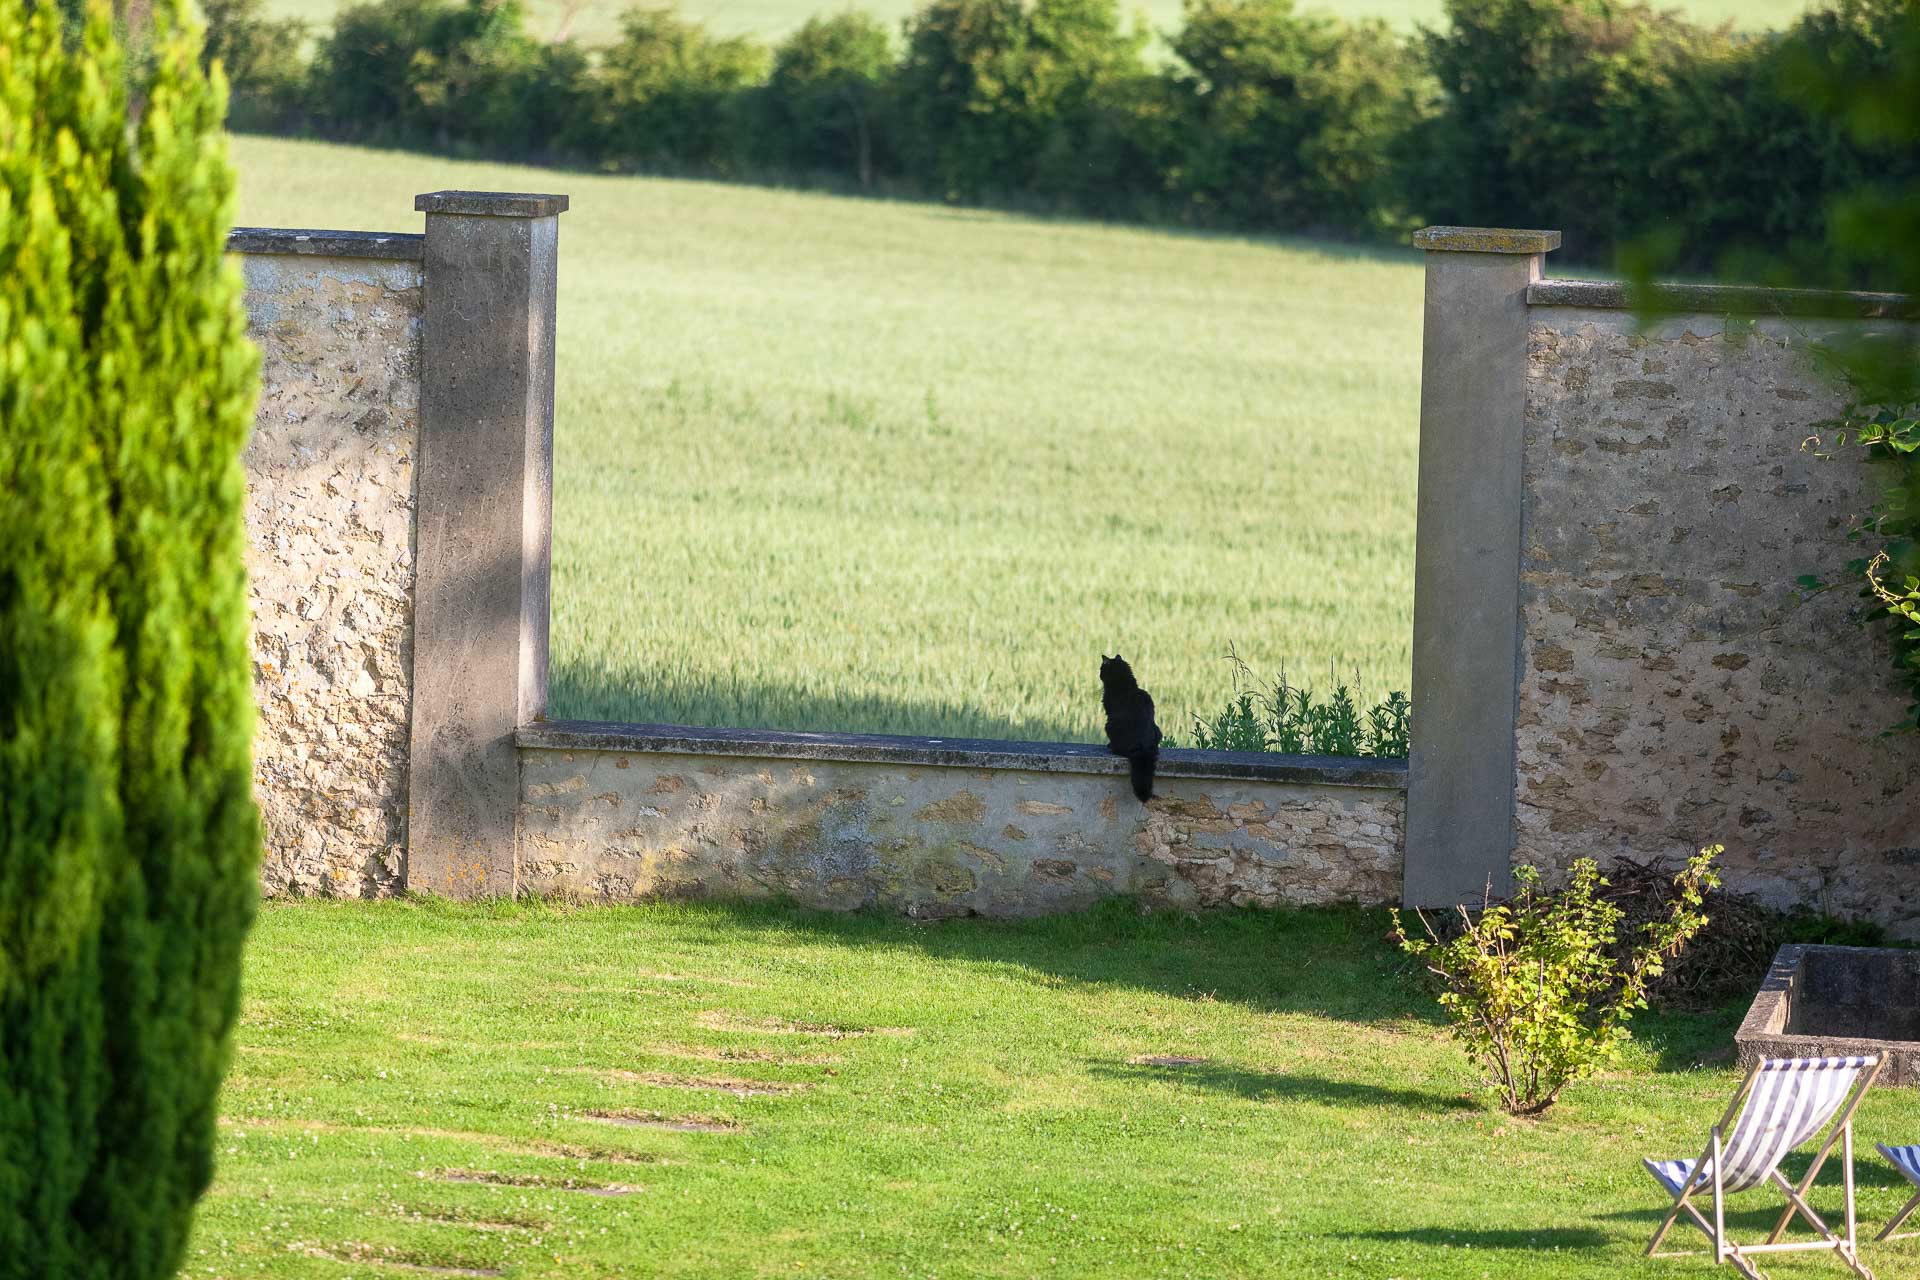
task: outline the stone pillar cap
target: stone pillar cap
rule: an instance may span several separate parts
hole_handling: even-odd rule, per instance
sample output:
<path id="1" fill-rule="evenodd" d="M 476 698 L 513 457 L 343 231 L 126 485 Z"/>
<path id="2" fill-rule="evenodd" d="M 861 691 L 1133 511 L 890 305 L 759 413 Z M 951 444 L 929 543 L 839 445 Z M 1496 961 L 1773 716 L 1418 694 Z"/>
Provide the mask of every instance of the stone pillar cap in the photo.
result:
<path id="1" fill-rule="evenodd" d="M 444 190 L 416 195 L 415 206 L 417 211 L 433 214 L 441 214 L 531 218 L 554 216 L 569 209 L 569 197 L 564 194 L 539 194 Z"/>
<path id="2" fill-rule="evenodd" d="M 1412 240 L 1415 245 L 1430 252 L 1464 252 L 1527 255 L 1547 253 L 1561 246 L 1562 234 L 1556 230 L 1503 229 L 1449 226 L 1429 226 L 1415 233 Z"/>

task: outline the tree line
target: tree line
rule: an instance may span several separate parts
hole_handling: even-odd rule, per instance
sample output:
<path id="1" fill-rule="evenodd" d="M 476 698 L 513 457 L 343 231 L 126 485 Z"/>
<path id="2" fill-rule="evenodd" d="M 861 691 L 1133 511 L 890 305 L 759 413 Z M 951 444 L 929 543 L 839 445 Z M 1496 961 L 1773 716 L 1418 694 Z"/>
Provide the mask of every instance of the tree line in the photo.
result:
<path id="1" fill-rule="evenodd" d="M 816 17 L 776 44 L 712 33 L 669 8 L 628 9 L 613 42 L 596 47 L 531 35 L 516 0 L 372 0 L 345 8 L 315 40 L 300 23 L 264 18 L 261 0 L 207 0 L 207 57 L 221 59 L 232 82 L 232 127 L 595 169 L 795 183 L 1170 225 L 1391 241 L 1421 223 L 1542 226 L 1565 231 L 1568 257 L 1598 263 L 1638 254 L 1671 269 L 1737 269 L 1741 255 L 1776 263 L 1821 253 L 1832 194 L 1920 178 L 1915 149 L 1877 142 L 1830 110 L 1822 86 L 1883 77 L 1899 56 L 1901 33 L 1920 21 L 1920 0 L 1828 0 L 1783 31 L 1753 35 L 1699 25 L 1636 0 L 1447 0 L 1444 25 L 1404 36 L 1376 21 L 1348 22 L 1278 0 L 1189 0 L 1161 50 L 1115 0 L 930 0 L 895 31 L 857 8 Z"/>

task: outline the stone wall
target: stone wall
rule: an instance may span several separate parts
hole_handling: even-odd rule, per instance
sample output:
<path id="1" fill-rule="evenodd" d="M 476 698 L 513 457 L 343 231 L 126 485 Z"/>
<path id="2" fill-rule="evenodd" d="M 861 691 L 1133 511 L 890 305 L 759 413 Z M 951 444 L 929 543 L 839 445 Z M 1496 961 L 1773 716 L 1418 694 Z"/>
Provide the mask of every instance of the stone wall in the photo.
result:
<path id="1" fill-rule="evenodd" d="M 375 897 L 407 888 L 463 896 L 525 892 L 620 900 L 661 895 L 782 896 L 833 909 L 879 905 L 924 915 L 1029 913 L 1076 908 L 1113 894 L 1179 906 L 1458 902 L 1504 886 L 1512 858 L 1558 870 L 1580 855 L 1675 857 L 1709 841 L 1727 844 L 1729 881 L 1777 903 L 1872 918 L 1920 938 L 1920 740 L 1876 736 L 1905 706 L 1885 663 L 1850 620 L 1848 592 L 1798 600 L 1793 583 L 1846 557 L 1845 530 L 1870 501 L 1869 472 L 1857 459 L 1822 460 L 1800 443 L 1840 402 L 1810 352 L 1834 320 L 1714 320 L 1731 311 L 1846 313 L 1855 327 L 1911 312 L 1908 299 L 1674 286 L 1678 318 L 1641 335 L 1618 285 L 1541 279 L 1557 234 L 1434 227 L 1421 234 L 1428 264 L 1414 648 L 1415 733 L 1410 764 L 1170 751 L 1150 805 L 1132 799 L 1121 762 L 1094 748 L 585 724 L 545 721 L 554 300 L 563 196 L 442 191 L 417 198 L 425 235 L 239 231 L 253 334 L 265 354 L 261 408 L 246 458 L 259 727 L 255 779 L 267 826 L 266 891 Z"/>
<path id="2" fill-rule="evenodd" d="M 255 749 L 256 790 L 267 834 L 262 881 L 267 892 L 379 897 L 404 887 L 414 571 L 414 463 L 419 432 L 421 263 L 403 258 L 323 256 L 328 245 L 282 232 L 256 247 L 239 232 L 251 334 L 263 353 L 262 390 L 256 422 L 245 456 L 256 692 L 260 713 Z M 351 252 L 406 243 L 407 238 L 336 237 Z"/>
<path id="3" fill-rule="evenodd" d="M 1704 843 L 1725 843 L 1729 883 L 1772 902 L 1876 919 L 1913 938 L 1920 928 L 1920 740 L 1875 736 L 1905 709 L 1884 655 L 1849 618 L 1850 589 L 1800 600 L 1795 578 L 1830 571 L 1851 555 L 1842 536 L 1873 496 L 1868 467 L 1853 456 L 1827 461 L 1801 446 L 1813 423 L 1838 411 L 1843 394 L 1820 373 L 1811 345 L 1840 322 L 1776 318 L 1734 322 L 1704 314 L 1668 319 L 1641 336 L 1627 310 L 1534 305 L 1529 317 L 1524 457 L 1520 670 L 1516 726 L 1516 858 L 1555 869 L 1582 855 L 1678 856 Z"/>
<path id="4" fill-rule="evenodd" d="M 1114 894 L 1179 907 L 1397 902 L 1402 876 L 1404 772 L 1395 761 L 1293 766 L 1295 781 L 1209 776 L 1201 753 L 1171 753 L 1151 803 L 1135 800 L 1117 759 L 1055 747 L 978 744 L 977 766 L 931 763 L 905 739 L 865 739 L 903 757 L 859 759 L 858 739 L 819 737 L 807 744 L 765 742 L 756 757 L 746 736 L 709 731 L 706 755 L 694 729 L 670 751 L 635 734 L 624 750 L 618 725 L 581 730 L 558 725 L 523 731 L 519 884 L 527 892 L 608 900 L 654 897 L 788 898 L 828 910 L 880 905 L 919 916 L 1022 915 L 1077 909 Z M 1287 771 L 1274 763 L 1241 761 L 1250 770 Z"/>

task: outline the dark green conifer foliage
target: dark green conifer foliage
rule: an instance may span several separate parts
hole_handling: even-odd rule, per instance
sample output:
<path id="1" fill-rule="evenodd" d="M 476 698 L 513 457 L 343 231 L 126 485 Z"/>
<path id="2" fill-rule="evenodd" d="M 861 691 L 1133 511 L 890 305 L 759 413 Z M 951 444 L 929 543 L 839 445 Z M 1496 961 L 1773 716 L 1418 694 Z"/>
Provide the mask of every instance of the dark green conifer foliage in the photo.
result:
<path id="1" fill-rule="evenodd" d="M 257 355 L 246 339 L 238 277 L 222 256 L 233 188 L 221 131 L 226 89 L 198 66 L 199 37 L 182 0 L 158 0 L 136 72 L 128 70 L 104 2 L 77 29 L 63 30 L 59 5 L 0 0 L 0 1278 L 171 1276 L 181 1260 L 193 1204 L 211 1177 L 216 1097 L 238 1001 L 239 954 L 255 903 L 259 829 L 250 789 L 250 696 L 240 456 L 256 397 Z"/>

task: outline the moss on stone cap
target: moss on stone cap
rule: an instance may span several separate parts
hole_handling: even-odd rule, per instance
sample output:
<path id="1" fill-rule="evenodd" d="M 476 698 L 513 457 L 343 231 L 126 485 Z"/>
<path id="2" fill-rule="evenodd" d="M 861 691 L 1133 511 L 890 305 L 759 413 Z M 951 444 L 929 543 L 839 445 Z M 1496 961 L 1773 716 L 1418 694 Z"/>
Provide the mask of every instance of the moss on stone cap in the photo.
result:
<path id="1" fill-rule="evenodd" d="M 563 194 L 513 193 L 455 190 L 445 190 L 416 195 L 415 211 L 442 214 L 533 218 L 553 216 L 568 210 L 570 197 Z"/>
<path id="2" fill-rule="evenodd" d="M 1534 254 L 1550 252 L 1561 245 L 1560 231 L 1441 226 L 1430 226 L 1415 233 L 1413 239 L 1415 245 L 1430 252 L 1437 251 L 1515 254 Z"/>

